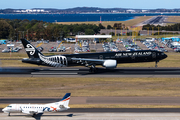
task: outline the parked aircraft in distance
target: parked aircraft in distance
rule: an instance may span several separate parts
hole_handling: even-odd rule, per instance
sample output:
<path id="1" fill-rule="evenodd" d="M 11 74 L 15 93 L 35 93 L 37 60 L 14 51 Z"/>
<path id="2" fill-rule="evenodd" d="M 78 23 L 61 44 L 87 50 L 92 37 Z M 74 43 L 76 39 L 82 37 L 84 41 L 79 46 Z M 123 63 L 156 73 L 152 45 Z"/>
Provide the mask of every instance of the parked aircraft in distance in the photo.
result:
<path id="1" fill-rule="evenodd" d="M 149 50 L 128 51 L 110 52 L 91 53 L 73 54 L 57 55 L 49 56 L 45 56 L 40 52 L 31 44 L 27 40 L 23 39 L 21 39 L 23 45 L 29 57 L 30 58 L 26 58 L 22 59 L 22 62 L 27 63 L 35 64 L 39 65 L 43 65 L 56 67 L 71 66 L 83 65 L 87 67 L 90 67 L 90 72 L 95 72 L 96 70 L 96 65 L 101 65 L 106 68 L 116 68 L 117 64 L 120 63 L 128 63 L 147 62 L 156 62 L 156 66 L 159 61 L 164 59 L 168 56 L 164 53 L 159 51 Z"/>
<path id="2" fill-rule="evenodd" d="M 8 113 L 8 116 L 10 116 L 10 113 L 22 113 L 20 112 L 34 116 L 38 114 L 43 114 L 45 112 L 57 112 L 66 110 L 70 108 L 68 105 L 70 100 L 70 97 L 71 93 L 66 93 L 64 97 L 58 102 L 51 103 L 47 104 L 11 104 L 3 109 L 1 110 L 5 113 Z"/>

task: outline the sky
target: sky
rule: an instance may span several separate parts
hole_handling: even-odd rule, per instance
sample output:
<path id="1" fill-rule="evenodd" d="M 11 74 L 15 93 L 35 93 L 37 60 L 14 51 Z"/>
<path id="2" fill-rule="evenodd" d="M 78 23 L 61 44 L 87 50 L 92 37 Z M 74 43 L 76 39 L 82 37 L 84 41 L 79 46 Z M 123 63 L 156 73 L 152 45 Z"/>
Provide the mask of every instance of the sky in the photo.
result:
<path id="1" fill-rule="evenodd" d="M 78 7 L 91 7 L 108 8 L 126 8 L 145 9 L 151 9 L 164 8 L 169 9 L 180 8 L 180 0 L 0 0 L 0 9 L 12 8 L 15 9 L 23 9 L 42 8 L 51 8 L 64 9 Z"/>

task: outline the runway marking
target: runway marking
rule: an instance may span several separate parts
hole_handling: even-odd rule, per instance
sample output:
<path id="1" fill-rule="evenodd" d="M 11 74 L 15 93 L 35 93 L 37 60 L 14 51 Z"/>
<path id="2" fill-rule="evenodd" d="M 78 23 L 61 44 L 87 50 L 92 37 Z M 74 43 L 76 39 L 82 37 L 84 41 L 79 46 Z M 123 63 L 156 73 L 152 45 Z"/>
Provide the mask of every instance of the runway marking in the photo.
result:
<path id="1" fill-rule="evenodd" d="M 33 75 L 72 75 L 70 74 L 74 75 L 77 75 L 79 73 L 30 73 Z"/>
<path id="2" fill-rule="evenodd" d="M 61 71 L 66 70 L 80 70 L 78 69 L 51 69 L 49 70 L 54 70 L 52 71 L 56 70 L 60 71 L 59 70 Z"/>
<path id="3" fill-rule="evenodd" d="M 70 70 L 74 70 L 78 71 L 80 69 L 50 69 L 47 71 L 61 71 L 65 70 L 66 71 Z M 38 70 L 46 71 L 46 69 L 40 69 Z"/>

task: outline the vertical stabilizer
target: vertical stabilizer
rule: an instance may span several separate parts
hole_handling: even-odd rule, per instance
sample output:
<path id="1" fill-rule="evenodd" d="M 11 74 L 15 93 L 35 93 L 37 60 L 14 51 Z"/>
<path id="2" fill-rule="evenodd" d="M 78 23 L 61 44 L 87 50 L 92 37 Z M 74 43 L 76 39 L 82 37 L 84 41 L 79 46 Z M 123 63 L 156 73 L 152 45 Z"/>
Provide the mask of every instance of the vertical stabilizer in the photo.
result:
<path id="1" fill-rule="evenodd" d="M 66 93 L 65 96 L 58 102 L 63 102 L 63 105 L 66 107 L 68 107 L 70 99 L 70 97 L 71 93 Z"/>
<path id="2" fill-rule="evenodd" d="M 39 58 L 38 52 L 39 53 L 42 55 L 44 55 L 36 49 L 30 42 L 25 39 L 21 39 L 23 45 L 25 50 L 29 57 L 30 58 Z"/>

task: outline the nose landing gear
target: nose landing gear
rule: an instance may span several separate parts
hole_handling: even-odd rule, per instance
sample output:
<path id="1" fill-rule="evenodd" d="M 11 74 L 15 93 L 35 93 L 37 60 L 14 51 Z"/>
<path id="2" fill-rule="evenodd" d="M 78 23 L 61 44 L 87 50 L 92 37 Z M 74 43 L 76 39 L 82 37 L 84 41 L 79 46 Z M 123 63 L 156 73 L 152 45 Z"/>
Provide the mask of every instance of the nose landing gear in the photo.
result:
<path id="1" fill-rule="evenodd" d="M 156 61 L 155 64 L 156 69 L 158 66 L 159 65 L 157 65 L 159 61 Z"/>

